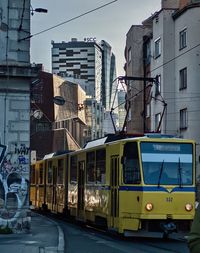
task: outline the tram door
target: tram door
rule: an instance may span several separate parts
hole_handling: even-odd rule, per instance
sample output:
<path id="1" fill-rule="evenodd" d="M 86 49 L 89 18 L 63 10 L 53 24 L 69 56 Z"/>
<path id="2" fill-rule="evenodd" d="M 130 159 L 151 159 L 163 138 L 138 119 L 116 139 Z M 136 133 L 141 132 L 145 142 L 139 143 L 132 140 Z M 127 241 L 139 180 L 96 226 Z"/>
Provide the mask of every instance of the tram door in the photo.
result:
<path id="1" fill-rule="evenodd" d="M 56 208 L 57 200 L 56 202 L 57 198 L 56 193 L 57 177 L 57 167 L 55 166 L 53 166 L 53 185 L 52 200 L 52 209 L 53 211 L 57 211 Z"/>
<path id="2" fill-rule="evenodd" d="M 84 213 L 84 194 L 85 178 L 85 163 L 84 161 L 80 161 L 78 164 L 78 217 L 81 218 L 85 218 L 83 217 Z"/>
<path id="3" fill-rule="evenodd" d="M 36 207 L 39 207 L 39 173 L 38 168 L 36 168 L 35 173 L 35 179 L 36 191 L 35 195 L 36 199 L 35 197 L 35 203 Z"/>
<path id="4" fill-rule="evenodd" d="M 111 172 L 110 178 L 111 194 L 111 226 L 114 227 L 118 226 L 119 207 L 119 170 L 119 157 L 117 156 L 113 157 L 111 157 L 111 168 L 110 172 Z"/>

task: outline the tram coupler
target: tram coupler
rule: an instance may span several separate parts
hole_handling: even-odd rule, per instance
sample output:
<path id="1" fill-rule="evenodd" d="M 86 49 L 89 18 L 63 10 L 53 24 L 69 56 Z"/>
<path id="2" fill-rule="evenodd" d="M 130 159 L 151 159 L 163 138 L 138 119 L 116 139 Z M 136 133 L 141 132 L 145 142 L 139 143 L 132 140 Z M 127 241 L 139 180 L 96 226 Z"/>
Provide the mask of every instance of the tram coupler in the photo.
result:
<path id="1" fill-rule="evenodd" d="M 172 232 L 177 232 L 177 229 L 176 224 L 175 224 L 172 222 L 162 222 L 160 225 L 160 226 L 164 233 L 163 238 L 167 238 L 169 234 L 174 233 Z"/>

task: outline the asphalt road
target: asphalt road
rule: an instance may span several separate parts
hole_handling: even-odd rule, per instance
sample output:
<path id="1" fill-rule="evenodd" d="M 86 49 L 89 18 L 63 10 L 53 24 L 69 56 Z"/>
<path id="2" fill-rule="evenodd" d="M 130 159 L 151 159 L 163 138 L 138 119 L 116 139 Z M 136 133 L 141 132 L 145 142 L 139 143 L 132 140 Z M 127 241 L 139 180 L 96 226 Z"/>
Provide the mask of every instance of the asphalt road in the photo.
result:
<path id="1" fill-rule="evenodd" d="M 89 227 L 86 227 L 66 222 L 59 221 L 57 221 L 63 230 L 65 238 L 65 252 L 68 253 L 130 253 L 189 253 L 189 250 L 185 241 L 168 239 L 142 238 L 123 238 L 109 235 L 105 232 L 96 230 Z"/>

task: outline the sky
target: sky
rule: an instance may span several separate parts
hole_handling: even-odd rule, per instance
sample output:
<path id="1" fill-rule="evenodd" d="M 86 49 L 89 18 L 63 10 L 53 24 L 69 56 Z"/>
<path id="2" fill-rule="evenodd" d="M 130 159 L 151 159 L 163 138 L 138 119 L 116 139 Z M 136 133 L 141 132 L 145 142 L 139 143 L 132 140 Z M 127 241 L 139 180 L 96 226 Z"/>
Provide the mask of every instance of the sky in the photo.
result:
<path id="1" fill-rule="evenodd" d="M 161 0 L 118 0 L 114 2 L 110 0 L 33 0 L 31 2 L 33 9 L 38 8 L 44 8 L 48 10 L 48 13 L 35 13 L 31 18 L 31 34 L 33 35 L 31 39 L 31 63 L 42 63 L 46 72 L 51 72 L 51 41 L 58 42 L 66 41 L 67 42 L 71 40 L 71 38 L 76 38 L 82 42 L 85 38 L 96 38 L 97 43 L 104 39 L 111 45 L 112 50 L 116 57 L 117 76 L 124 75 L 123 67 L 125 62 L 124 53 L 126 39 L 126 35 L 132 25 L 140 25 L 146 19 L 161 8 Z M 108 3 L 110 4 L 102 8 L 69 22 L 43 33 L 39 34 L 42 31 L 74 18 L 89 11 L 93 10 Z"/>

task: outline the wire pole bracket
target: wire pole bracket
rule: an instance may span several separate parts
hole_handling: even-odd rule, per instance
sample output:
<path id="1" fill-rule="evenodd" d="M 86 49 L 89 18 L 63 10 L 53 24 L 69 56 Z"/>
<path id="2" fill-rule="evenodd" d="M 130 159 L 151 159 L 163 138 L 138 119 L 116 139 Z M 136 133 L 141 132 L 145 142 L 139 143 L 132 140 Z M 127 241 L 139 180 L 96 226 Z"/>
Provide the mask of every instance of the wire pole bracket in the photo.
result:
<path id="1" fill-rule="evenodd" d="M 149 77 L 143 77 L 125 76 L 120 76 L 116 78 L 119 82 L 132 80 L 133 81 L 145 81 L 153 83 L 159 83 L 159 76 L 153 77 L 155 78 Z M 124 132 L 126 126 L 128 115 L 130 108 L 130 102 L 128 99 L 128 103 L 126 116 L 125 118 L 123 127 L 121 132 Z M 111 108 L 110 114 L 111 118 L 115 133 L 117 133 L 117 130 L 114 123 L 113 116 L 112 114 L 114 109 L 117 109 L 115 108 Z M 163 115 L 164 113 L 167 105 L 164 101 L 164 100 L 162 101 L 164 105 L 164 110 L 161 119 L 162 121 Z M 136 96 L 140 93 L 144 91 L 148 86 L 147 86 L 132 97 L 131 98 L 135 97 Z M 159 126 L 160 128 L 161 123 L 160 121 Z M 127 101 L 126 101 L 123 103 L 127 103 Z M 158 131 L 158 128 L 157 129 Z"/>

